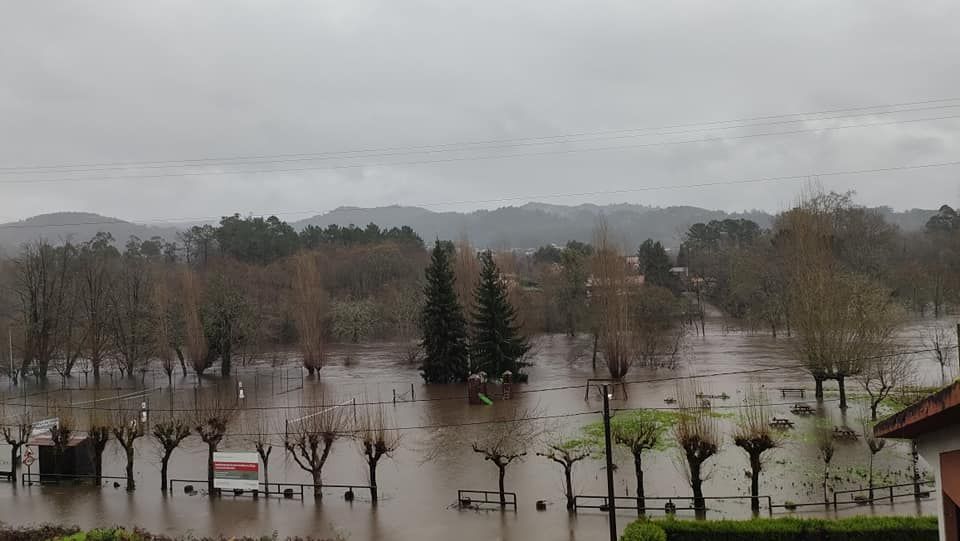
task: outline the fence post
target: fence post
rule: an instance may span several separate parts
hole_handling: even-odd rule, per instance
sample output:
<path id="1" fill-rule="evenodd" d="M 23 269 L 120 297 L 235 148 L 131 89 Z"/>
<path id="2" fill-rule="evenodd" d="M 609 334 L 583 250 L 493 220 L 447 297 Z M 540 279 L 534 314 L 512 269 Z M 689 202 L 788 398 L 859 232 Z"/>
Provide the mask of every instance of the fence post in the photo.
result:
<path id="1" fill-rule="evenodd" d="M 396 390 L 395 388 L 391 391 L 393 391 L 393 404 L 396 405 Z"/>
<path id="2" fill-rule="evenodd" d="M 891 504 L 894 500 L 894 488 L 892 485 L 889 489 L 890 494 L 890 498 Z"/>
<path id="3" fill-rule="evenodd" d="M 414 401 L 415 401 L 415 393 L 414 384 L 412 383 L 410 384 L 411 392 L 411 400 Z"/>

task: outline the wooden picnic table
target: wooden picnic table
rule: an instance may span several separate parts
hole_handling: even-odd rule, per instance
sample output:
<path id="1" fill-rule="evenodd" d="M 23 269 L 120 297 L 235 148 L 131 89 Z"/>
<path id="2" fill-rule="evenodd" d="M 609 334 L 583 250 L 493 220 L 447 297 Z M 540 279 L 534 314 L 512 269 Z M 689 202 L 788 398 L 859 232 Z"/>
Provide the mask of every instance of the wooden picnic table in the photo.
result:
<path id="1" fill-rule="evenodd" d="M 779 418 L 773 417 L 769 424 L 773 428 L 793 428 L 795 424 L 791 420 L 783 418 Z"/>
<path id="2" fill-rule="evenodd" d="M 805 389 L 801 388 L 779 388 L 782 394 L 782 397 L 786 397 L 789 394 L 799 394 L 801 398 L 805 398 Z"/>
<path id="3" fill-rule="evenodd" d="M 857 432 L 847 427 L 834 427 L 833 433 L 835 438 L 840 439 L 844 439 L 855 440 L 859 438 Z"/>
<path id="4" fill-rule="evenodd" d="M 811 415 L 815 412 L 813 408 L 807 404 L 803 404 L 797 403 L 791 408 L 791 412 L 797 415 Z"/>

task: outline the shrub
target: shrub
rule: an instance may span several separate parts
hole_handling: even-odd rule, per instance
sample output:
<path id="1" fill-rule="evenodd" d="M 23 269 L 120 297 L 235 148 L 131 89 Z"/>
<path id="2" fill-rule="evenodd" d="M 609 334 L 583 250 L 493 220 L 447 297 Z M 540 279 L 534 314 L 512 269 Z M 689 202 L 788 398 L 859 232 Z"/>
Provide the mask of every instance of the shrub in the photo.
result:
<path id="1" fill-rule="evenodd" d="M 620 541 L 667 541 L 667 536 L 664 530 L 657 525 L 651 522 L 643 520 L 639 520 L 632 523 L 627 526 Z"/>
<path id="2" fill-rule="evenodd" d="M 875 541 L 879 539 L 886 541 L 935 541 L 939 538 L 936 517 L 856 517 L 836 520 L 784 518 L 774 519 L 757 519 L 742 521 L 686 521 L 671 519 L 657 521 L 652 523 L 665 532 L 667 541 Z M 651 523 L 639 521 L 630 526 Z M 625 531 L 624 541 L 633 541 L 634 538 L 626 537 Z M 640 537 L 635 539 L 648 539 Z"/>

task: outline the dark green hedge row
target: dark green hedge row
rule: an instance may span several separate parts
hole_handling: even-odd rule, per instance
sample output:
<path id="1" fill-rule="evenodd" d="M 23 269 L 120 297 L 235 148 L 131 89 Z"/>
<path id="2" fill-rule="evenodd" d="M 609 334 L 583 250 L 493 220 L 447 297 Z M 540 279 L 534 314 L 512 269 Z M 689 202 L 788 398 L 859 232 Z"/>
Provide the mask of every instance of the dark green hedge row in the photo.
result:
<path id="1" fill-rule="evenodd" d="M 855 517 L 837 520 L 784 518 L 776 519 L 757 519 L 742 521 L 688 521 L 671 519 L 655 521 L 636 521 L 625 529 L 622 541 L 714 541 L 935 541 L 939 538 L 936 517 Z M 661 531 L 666 537 L 659 537 Z"/>

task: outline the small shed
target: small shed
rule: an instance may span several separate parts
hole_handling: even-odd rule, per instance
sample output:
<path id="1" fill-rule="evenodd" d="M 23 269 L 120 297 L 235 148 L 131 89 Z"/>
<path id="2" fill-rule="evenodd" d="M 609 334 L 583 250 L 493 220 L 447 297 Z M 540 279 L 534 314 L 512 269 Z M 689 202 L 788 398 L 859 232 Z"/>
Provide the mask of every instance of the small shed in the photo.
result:
<path id="1" fill-rule="evenodd" d="M 938 504 L 940 539 L 948 541 L 960 541 L 960 382 L 956 382 L 917 402 L 878 423 L 874 429 L 875 436 L 885 438 L 897 438 L 915 440 L 920 455 L 928 462 L 934 473 L 937 485 L 936 496 Z"/>
<path id="2" fill-rule="evenodd" d="M 95 475 L 93 443 L 86 432 L 75 432 L 71 434 L 65 448 L 59 454 L 49 430 L 31 435 L 27 445 L 38 449 L 37 458 L 38 471 L 41 483 L 55 483 L 63 479 L 82 478 Z"/>

